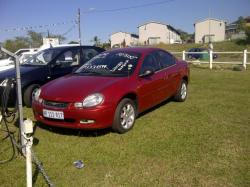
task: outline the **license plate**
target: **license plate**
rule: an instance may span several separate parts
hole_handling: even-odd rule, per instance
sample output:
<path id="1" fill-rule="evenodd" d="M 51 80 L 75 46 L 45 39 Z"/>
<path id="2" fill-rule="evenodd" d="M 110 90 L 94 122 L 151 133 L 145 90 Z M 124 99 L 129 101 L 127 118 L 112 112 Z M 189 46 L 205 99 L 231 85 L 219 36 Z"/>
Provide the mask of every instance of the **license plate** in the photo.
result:
<path id="1" fill-rule="evenodd" d="M 64 119 L 64 113 L 61 111 L 55 111 L 44 109 L 43 110 L 43 116 L 48 118 L 57 119 Z"/>

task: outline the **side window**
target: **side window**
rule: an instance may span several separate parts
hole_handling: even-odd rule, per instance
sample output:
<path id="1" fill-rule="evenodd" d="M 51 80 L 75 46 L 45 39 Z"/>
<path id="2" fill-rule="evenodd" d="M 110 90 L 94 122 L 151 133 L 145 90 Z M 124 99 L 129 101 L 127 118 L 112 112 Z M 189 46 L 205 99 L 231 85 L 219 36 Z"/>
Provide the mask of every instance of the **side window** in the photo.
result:
<path id="1" fill-rule="evenodd" d="M 98 53 L 99 52 L 94 49 L 82 49 L 83 61 L 84 63 L 91 59 L 98 54 Z"/>
<path id="2" fill-rule="evenodd" d="M 80 59 L 80 50 L 78 49 L 71 49 L 69 50 L 68 50 L 63 53 L 57 58 L 56 63 L 57 64 L 58 64 L 62 67 L 67 67 L 79 65 Z"/>
<path id="3" fill-rule="evenodd" d="M 176 63 L 175 61 L 175 57 L 170 54 L 163 51 L 159 51 L 158 53 L 159 55 L 161 67 L 164 68 L 174 65 Z"/>
<path id="4" fill-rule="evenodd" d="M 159 65 L 156 60 L 154 56 L 155 55 L 149 54 L 151 55 L 146 56 L 144 60 L 140 70 L 140 74 L 146 73 L 144 72 L 147 70 L 149 70 L 156 71 L 160 69 Z"/>

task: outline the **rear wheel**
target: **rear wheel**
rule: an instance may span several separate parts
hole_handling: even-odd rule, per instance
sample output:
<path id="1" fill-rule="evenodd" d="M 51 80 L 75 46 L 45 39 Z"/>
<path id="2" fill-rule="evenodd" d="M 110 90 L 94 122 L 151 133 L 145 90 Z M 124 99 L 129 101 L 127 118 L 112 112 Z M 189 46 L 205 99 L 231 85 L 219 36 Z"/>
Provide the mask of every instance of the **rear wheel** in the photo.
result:
<path id="1" fill-rule="evenodd" d="M 116 109 L 115 114 L 114 120 L 112 126 L 113 130 L 119 133 L 124 133 L 132 129 L 135 121 L 136 115 L 136 108 L 134 103 L 131 99 L 125 98 L 119 103 Z"/>
<path id="2" fill-rule="evenodd" d="M 32 104 L 32 98 L 33 98 L 35 93 L 40 87 L 40 85 L 38 84 L 33 84 L 29 86 L 24 92 L 23 101 L 24 99 L 24 104 L 28 107 L 30 108 Z"/>
<path id="3" fill-rule="evenodd" d="M 175 96 L 174 97 L 175 100 L 179 102 L 182 102 L 186 100 L 187 96 L 187 81 L 183 80 L 182 80 L 177 92 Z"/>

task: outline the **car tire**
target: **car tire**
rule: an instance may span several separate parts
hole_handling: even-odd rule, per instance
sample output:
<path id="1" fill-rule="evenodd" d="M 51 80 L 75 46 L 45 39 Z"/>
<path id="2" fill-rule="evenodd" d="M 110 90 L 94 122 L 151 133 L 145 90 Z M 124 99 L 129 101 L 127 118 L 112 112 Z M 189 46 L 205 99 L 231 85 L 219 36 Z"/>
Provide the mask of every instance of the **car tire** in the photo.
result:
<path id="1" fill-rule="evenodd" d="M 26 90 L 24 92 L 23 101 L 24 99 L 24 104 L 28 107 L 30 108 L 32 104 L 32 99 L 33 95 L 38 88 L 40 88 L 40 85 L 38 84 L 33 84 L 29 86 L 28 86 Z"/>
<path id="2" fill-rule="evenodd" d="M 132 129 L 134 125 L 136 117 L 136 110 L 135 103 L 130 99 L 126 98 L 122 100 L 121 101 L 116 108 L 114 120 L 112 125 L 112 129 L 116 132 L 120 133 L 121 134 L 126 132 Z"/>
<path id="3" fill-rule="evenodd" d="M 183 80 L 182 80 L 176 94 L 175 93 L 174 99 L 178 102 L 184 102 L 186 100 L 187 96 L 187 81 Z"/>

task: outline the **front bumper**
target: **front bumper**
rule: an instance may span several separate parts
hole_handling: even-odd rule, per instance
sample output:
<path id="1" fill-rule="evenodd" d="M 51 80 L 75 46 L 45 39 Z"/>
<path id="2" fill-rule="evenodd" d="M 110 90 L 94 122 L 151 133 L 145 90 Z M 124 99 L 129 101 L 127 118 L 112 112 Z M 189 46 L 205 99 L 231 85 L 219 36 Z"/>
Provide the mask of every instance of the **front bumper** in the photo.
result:
<path id="1" fill-rule="evenodd" d="M 47 106 L 34 101 L 32 106 L 34 115 L 37 121 L 41 122 L 46 125 L 59 127 L 77 129 L 101 129 L 109 127 L 111 127 L 114 117 L 115 112 L 115 108 L 110 105 L 103 106 L 103 105 L 91 108 L 75 108 L 72 102 L 65 108 L 59 108 Z M 63 120 L 47 118 L 43 116 L 43 109 L 51 110 L 55 111 L 59 111 L 63 112 L 64 116 Z M 91 123 L 83 123 L 83 121 L 91 121 Z"/>

